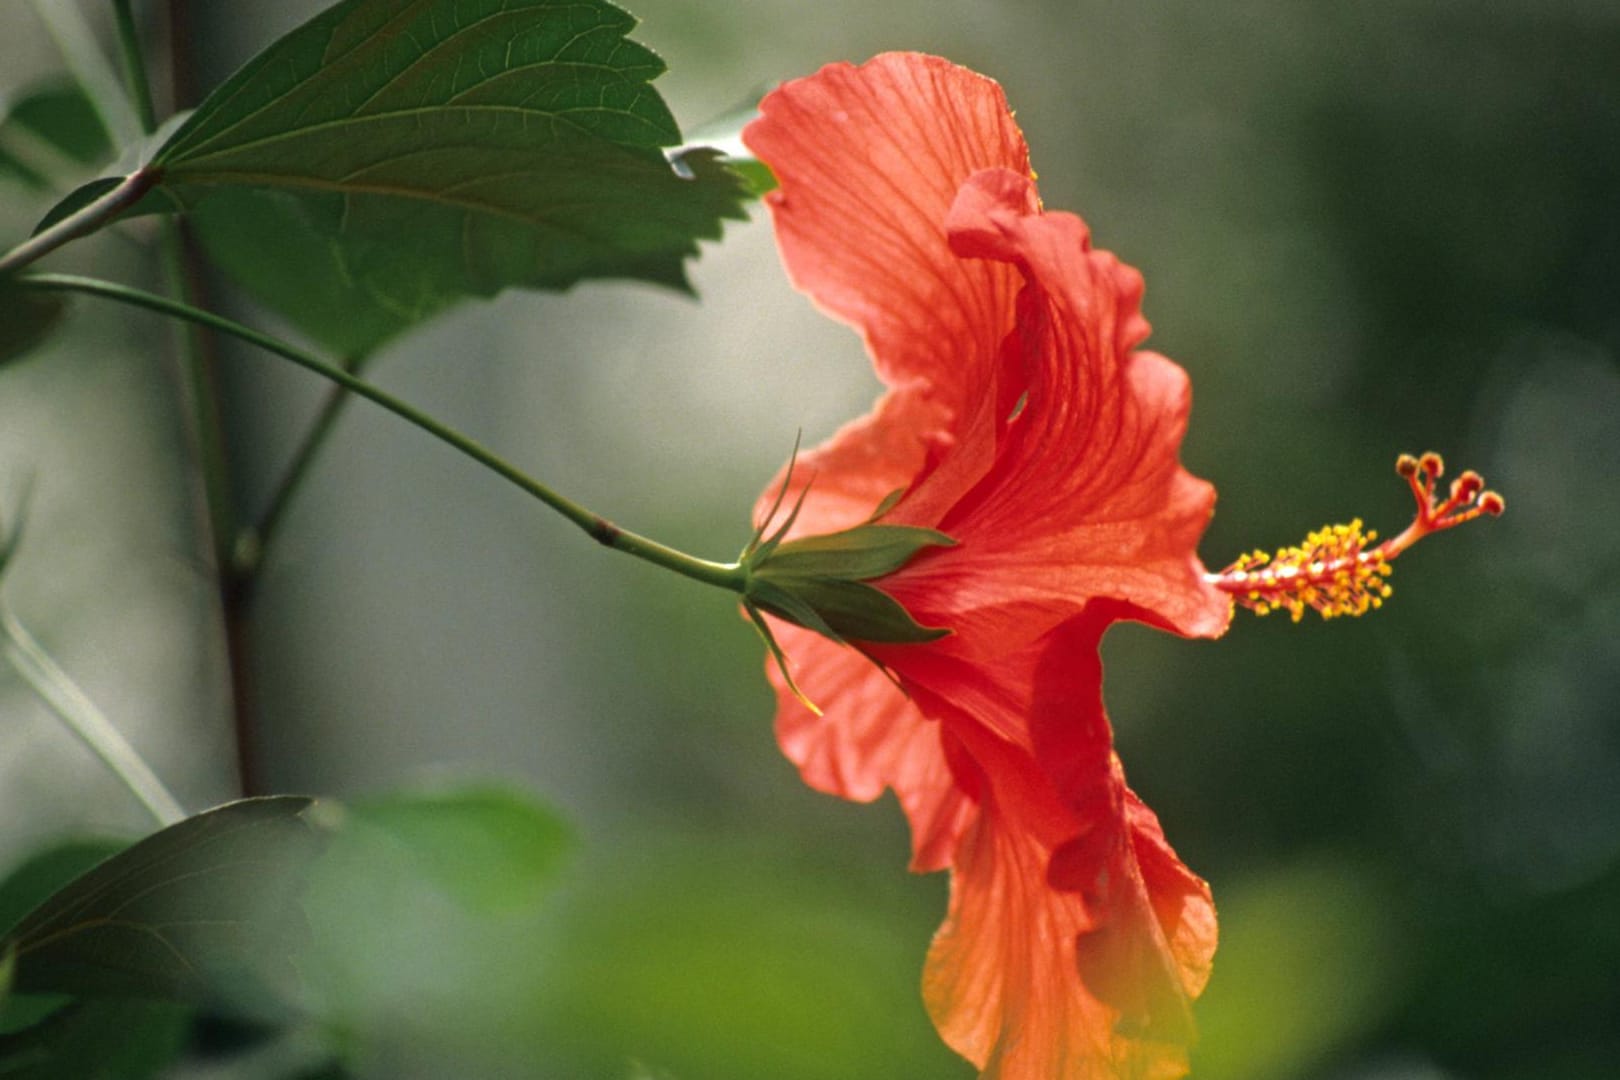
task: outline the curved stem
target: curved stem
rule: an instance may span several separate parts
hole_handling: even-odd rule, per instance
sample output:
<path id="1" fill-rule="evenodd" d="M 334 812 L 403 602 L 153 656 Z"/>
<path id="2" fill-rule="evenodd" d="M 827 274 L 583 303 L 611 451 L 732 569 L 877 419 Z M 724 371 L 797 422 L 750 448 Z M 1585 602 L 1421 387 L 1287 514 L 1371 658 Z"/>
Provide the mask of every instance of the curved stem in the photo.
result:
<path id="1" fill-rule="evenodd" d="M 741 593 L 746 586 L 746 571 L 741 565 L 700 559 L 621 528 L 530 477 L 475 440 L 447 426 L 421 410 L 317 356 L 271 336 L 231 320 L 167 298 L 111 282 L 75 275 L 38 273 L 20 276 L 15 283 L 23 287 L 74 292 L 103 297 L 196 323 L 247 342 L 310 370 L 383 408 L 439 439 L 506 479 L 575 524 L 601 544 L 707 584 Z"/>
<path id="2" fill-rule="evenodd" d="M 176 823 L 186 816 L 183 809 L 142 758 L 101 711 L 48 654 L 17 619 L 9 607 L 0 602 L 0 634 L 4 639 L 4 653 L 15 669 L 69 729 L 112 770 L 162 827 Z"/>
<path id="3" fill-rule="evenodd" d="M 96 231 L 130 208 L 158 183 L 160 175 L 156 169 L 142 168 L 124 178 L 115 186 L 85 206 L 17 245 L 0 258 L 0 275 L 21 269 L 72 240 Z"/>

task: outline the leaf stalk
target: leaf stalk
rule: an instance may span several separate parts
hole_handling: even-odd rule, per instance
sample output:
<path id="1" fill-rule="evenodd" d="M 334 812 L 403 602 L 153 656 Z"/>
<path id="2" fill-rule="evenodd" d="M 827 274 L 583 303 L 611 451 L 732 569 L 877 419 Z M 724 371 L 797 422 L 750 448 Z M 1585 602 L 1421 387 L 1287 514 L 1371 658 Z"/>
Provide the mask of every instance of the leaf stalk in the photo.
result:
<path id="1" fill-rule="evenodd" d="M 113 282 L 76 275 L 36 272 L 15 279 L 20 287 L 73 292 L 105 298 L 188 321 L 234 337 L 305 368 L 400 417 L 486 467 L 574 523 L 597 542 L 702 583 L 740 593 L 746 588 L 748 575 L 744 566 L 697 558 L 620 527 L 534 479 L 486 447 L 421 410 L 319 356 L 250 327 L 172 299 Z"/>
<path id="2" fill-rule="evenodd" d="M 67 243 L 98 230 L 132 207 L 160 181 L 161 172 L 153 168 L 142 168 L 125 177 L 109 190 L 78 210 L 17 245 L 0 258 L 0 277 L 29 265 Z"/>

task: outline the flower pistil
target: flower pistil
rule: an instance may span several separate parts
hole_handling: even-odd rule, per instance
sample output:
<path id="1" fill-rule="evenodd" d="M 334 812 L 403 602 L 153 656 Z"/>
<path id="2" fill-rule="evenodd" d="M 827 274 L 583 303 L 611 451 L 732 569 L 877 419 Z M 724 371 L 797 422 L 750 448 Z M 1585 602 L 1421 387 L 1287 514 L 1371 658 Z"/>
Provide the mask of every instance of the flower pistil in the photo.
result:
<path id="1" fill-rule="evenodd" d="M 1375 530 L 1365 530 L 1359 517 L 1348 524 L 1326 526 L 1310 533 L 1302 544 L 1282 548 L 1272 556 L 1260 550 L 1242 556 L 1208 581 L 1233 596 L 1234 602 L 1263 616 L 1282 609 L 1297 623 L 1309 607 L 1326 619 L 1361 615 L 1380 606 L 1393 592 L 1388 580 L 1395 558 L 1423 538 L 1486 515 L 1501 515 L 1506 501 L 1496 491 L 1486 490 L 1481 475 L 1467 469 L 1451 483 L 1447 497 L 1441 500 L 1435 490 L 1444 469 L 1443 458 L 1432 450 L 1418 457 L 1403 453 L 1397 460 L 1396 472 L 1407 480 L 1417 506 L 1413 521 L 1402 533 L 1378 544 Z"/>

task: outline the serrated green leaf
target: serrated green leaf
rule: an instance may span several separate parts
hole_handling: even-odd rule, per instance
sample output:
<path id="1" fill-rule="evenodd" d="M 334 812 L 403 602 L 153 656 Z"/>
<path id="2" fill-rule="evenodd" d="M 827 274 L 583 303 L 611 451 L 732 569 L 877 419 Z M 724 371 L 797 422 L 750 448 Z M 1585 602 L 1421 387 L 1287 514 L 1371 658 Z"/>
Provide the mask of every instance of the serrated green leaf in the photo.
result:
<path id="1" fill-rule="evenodd" d="M 758 102 L 773 88 L 768 86 L 759 89 L 748 97 L 745 102 L 698 126 L 687 134 L 689 147 L 711 147 L 722 154 L 727 165 L 742 178 L 751 197 L 758 198 L 778 187 L 778 181 L 767 165 L 757 160 L 742 141 L 742 130 L 759 116 Z"/>
<path id="2" fill-rule="evenodd" d="M 48 189 L 59 166 L 63 164 L 83 168 L 103 162 L 112 154 L 112 144 L 92 103 L 77 83 L 55 82 L 30 89 L 10 103 L 0 124 L 0 177 L 11 177 L 37 189 Z"/>
<path id="3" fill-rule="evenodd" d="M 65 298 L 58 294 L 21 289 L 0 277 L 0 366 L 25 356 L 47 338 L 60 322 L 66 310 Z"/>
<path id="4" fill-rule="evenodd" d="M 225 1008 L 257 1012 L 273 1004 L 265 995 L 276 981 L 291 975 L 285 963 L 299 926 L 295 899 L 304 885 L 303 872 L 324 840 L 303 817 L 312 800 L 298 796 L 237 801 L 182 821 L 147 838 L 80 875 L 30 911 L 0 941 L 17 949 L 16 989 L 36 993 L 62 993 L 89 997 L 132 996 L 204 1002 Z"/>
<path id="5" fill-rule="evenodd" d="M 508 287 L 563 288 L 589 277 L 632 277 L 685 288 L 684 261 L 704 238 L 718 238 L 722 219 L 740 217 L 745 185 L 709 151 L 682 158 L 679 176 L 663 152 L 680 141 L 678 128 L 650 82 L 665 69 L 661 59 L 625 37 L 636 20 L 603 0 L 346 0 L 276 42 L 206 100 L 154 157 L 165 190 L 194 212 L 204 246 L 241 284 L 316 339 L 353 357 L 463 298 L 492 295 Z"/>

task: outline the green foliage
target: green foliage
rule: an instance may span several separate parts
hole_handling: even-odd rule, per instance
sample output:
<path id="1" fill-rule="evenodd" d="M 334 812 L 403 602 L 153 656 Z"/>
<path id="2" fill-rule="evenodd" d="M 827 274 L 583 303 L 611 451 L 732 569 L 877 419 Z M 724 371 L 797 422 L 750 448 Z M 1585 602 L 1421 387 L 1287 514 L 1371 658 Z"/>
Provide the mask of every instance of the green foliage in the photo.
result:
<path id="1" fill-rule="evenodd" d="M 551 888 L 570 839 L 567 828 L 557 816 L 516 792 L 494 788 L 469 788 L 417 794 L 395 794 L 361 802 L 351 810 L 351 826 L 375 831 L 377 841 L 387 841 L 409 852 L 424 880 L 469 910 L 496 913 L 533 908 Z"/>
<path id="2" fill-rule="evenodd" d="M 583 889 L 565 900 L 539 1024 L 556 1062 L 551 1076 L 622 1076 L 627 1058 L 656 1064 L 655 1075 L 723 1080 L 819 1080 L 830 1077 L 963 1077 L 975 1073 L 938 1040 L 925 1019 L 918 988 L 928 936 L 938 921 L 944 881 L 867 874 L 842 851 L 823 859 L 769 837 L 750 844 L 705 833 L 686 838 L 639 836 L 597 856 L 603 861 Z"/>
<path id="3" fill-rule="evenodd" d="M 125 845 L 117 841 L 84 839 L 68 842 L 42 851 L 28 858 L 0 882 L 0 929 L 13 927 L 50 896 L 122 849 Z M 59 994 L 9 994 L 0 990 L 0 1035 L 8 1035 L 31 1027 L 69 1002 L 70 998 Z M 0 981 L 0 987 L 9 990 L 15 977 L 17 946 L 15 941 L 7 940 L 3 946 L 6 974 Z"/>
<path id="4" fill-rule="evenodd" d="M 84 839 L 67 842 L 36 853 L 13 870 L 0 884 L 0 928 L 8 931 L 49 897 L 81 875 L 122 850 L 126 845 L 118 841 Z"/>
<path id="5" fill-rule="evenodd" d="M 624 37 L 636 20 L 602 0 L 438 0 L 401 6 L 393 0 L 345 0 L 272 45 L 208 98 L 159 150 L 152 164 L 164 174 L 161 193 L 194 213 L 199 236 L 214 258 L 247 289 L 313 337 L 348 356 L 367 354 L 382 341 L 466 296 L 491 296 L 506 287 L 563 288 L 589 277 L 634 277 L 684 289 L 684 259 L 696 253 L 698 239 L 718 237 L 722 218 L 739 217 L 746 186 L 711 151 L 691 151 L 673 169 L 662 149 L 680 143 L 679 129 L 650 82 L 665 69 L 661 59 Z"/>
<path id="6" fill-rule="evenodd" d="M 0 365 L 24 356 L 48 337 L 60 321 L 66 309 L 66 301 L 62 296 L 17 288 L 0 278 Z"/>
<path id="7" fill-rule="evenodd" d="M 144 997 L 208 1003 L 256 1012 L 273 1007 L 266 993 L 283 973 L 304 866 L 320 849 L 321 837 L 303 817 L 311 800 L 294 796 L 238 801 L 182 821 L 147 838 L 73 879 L 27 913 L 5 936 L 4 945 L 17 950 L 16 990 L 97 997 Z"/>
<path id="8" fill-rule="evenodd" d="M 15 969 L 18 945 L 9 935 L 3 949 L 5 974 L 0 975 L 0 1076 L 25 1080 L 55 1080 L 62 1077 L 140 1077 L 152 1075 L 175 1057 L 187 1025 L 189 1010 L 171 1003 L 110 999 L 76 1001 L 62 994 L 5 993 Z M 126 845 L 110 840 L 77 840 L 44 850 L 25 861 L 0 882 L 0 927 L 11 927 L 44 901 L 121 850 Z"/>
<path id="9" fill-rule="evenodd" d="M 92 104 L 76 83 L 50 83 L 32 89 L 13 101 L 0 123 L 0 178 L 12 178 L 38 190 L 50 189 L 53 174 L 62 166 L 85 168 L 104 162 L 112 152 L 110 140 Z"/>
<path id="10" fill-rule="evenodd" d="M 189 1009 L 174 1003 L 133 999 L 106 999 L 73 1003 L 24 1031 L 0 1036 L 0 1075 L 9 1080 L 138 1080 L 157 1076 L 180 1053 L 190 1024 Z"/>
<path id="11" fill-rule="evenodd" d="M 176 1058 L 199 1004 L 208 1012 L 271 1025 L 246 1030 L 273 1038 L 278 1023 L 292 1023 L 306 1060 L 341 1050 L 366 1063 L 386 1059 L 401 1042 L 429 1054 L 450 1043 L 445 1061 L 457 1060 L 488 1031 L 488 1017 L 500 1013 L 501 983 L 489 990 L 491 968 L 504 961 L 527 974 L 532 947 L 513 950 L 514 941 L 535 940 L 535 918 L 568 846 L 568 830 L 554 814 L 517 792 L 487 786 L 379 796 L 349 807 L 292 797 L 243 800 L 188 819 L 123 851 L 106 842 L 79 842 L 43 851 L 0 882 L 0 925 L 13 925 L 0 950 L 0 1077 L 137 1077 L 150 1075 Z M 438 996 L 445 1020 L 400 1026 L 402 1012 Z M 315 1018 L 337 1047 L 308 1044 L 316 1028 L 296 1029 L 299 1019 Z M 273 1003 L 263 995 L 270 982 L 279 995 Z M 294 986 L 289 960 L 304 978 Z"/>
<path id="12" fill-rule="evenodd" d="M 313 934 L 298 961 L 309 991 L 309 1005 L 334 1030 L 343 1032 L 346 1055 L 363 1075 L 393 1075 L 409 1062 L 411 1075 L 455 1074 L 505 1075 L 495 1064 L 521 1052 L 513 1045 L 528 1024 L 521 1009 L 542 986 L 542 902 L 567 848 L 568 830 L 552 812 L 519 792 L 477 787 L 385 796 L 348 807 L 335 820 L 331 846 L 312 869 L 305 904 Z"/>

